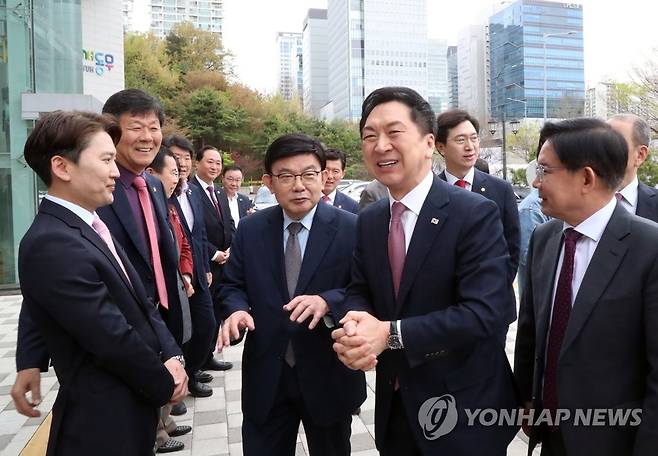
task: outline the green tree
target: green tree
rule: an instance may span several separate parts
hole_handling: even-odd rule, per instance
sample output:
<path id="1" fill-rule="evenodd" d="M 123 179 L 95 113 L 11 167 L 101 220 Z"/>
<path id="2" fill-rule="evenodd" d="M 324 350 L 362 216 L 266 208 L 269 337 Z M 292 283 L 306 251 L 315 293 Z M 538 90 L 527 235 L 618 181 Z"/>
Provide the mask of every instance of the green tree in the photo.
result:
<path id="1" fill-rule="evenodd" d="M 188 130 L 190 138 L 198 145 L 211 144 L 216 147 L 230 149 L 236 133 L 244 123 L 244 113 L 241 108 L 233 106 L 227 93 L 205 88 L 191 93 L 181 113 L 180 124 Z"/>
<path id="2" fill-rule="evenodd" d="M 508 151 L 512 151 L 527 162 L 529 162 L 537 157 L 537 148 L 539 137 L 540 127 L 538 123 L 527 123 L 520 125 L 517 135 L 511 134 L 507 135 L 507 139 L 506 143 Z"/>
<path id="3" fill-rule="evenodd" d="M 231 54 L 225 51 L 219 34 L 208 31 L 196 29 L 191 22 L 180 22 L 174 26 L 165 39 L 166 52 L 169 57 L 172 68 L 184 75 L 194 71 L 210 71 L 225 75 L 231 73 L 228 61 Z"/>

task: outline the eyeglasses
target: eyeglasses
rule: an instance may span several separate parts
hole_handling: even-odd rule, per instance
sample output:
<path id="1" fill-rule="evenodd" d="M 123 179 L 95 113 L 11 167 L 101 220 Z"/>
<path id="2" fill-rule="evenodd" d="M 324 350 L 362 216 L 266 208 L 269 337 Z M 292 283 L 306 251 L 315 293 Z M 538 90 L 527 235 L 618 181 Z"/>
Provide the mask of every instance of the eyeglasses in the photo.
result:
<path id="1" fill-rule="evenodd" d="M 452 138 L 452 140 L 455 144 L 460 145 L 464 145 L 468 139 L 471 143 L 475 144 L 479 143 L 479 137 L 476 133 L 467 138 L 466 136 L 459 136 L 455 138 Z"/>
<path id="2" fill-rule="evenodd" d="M 539 181 L 539 182 L 543 182 L 546 174 L 550 174 L 551 172 L 549 171 L 554 170 L 561 169 L 565 169 L 565 167 L 561 166 L 548 166 L 537 163 L 535 168 L 536 170 L 536 176 Z"/>
<path id="3" fill-rule="evenodd" d="M 277 178 L 280 183 L 284 185 L 292 185 L 295 181 L 297 177 L 300 177 L 303 184 L 312 184 L 316 182 L 317 176 L 323 171 L 317 170 L 307 170 L 302 173 L 298 174 L 287 173 L 273 174 L 270 176 Z"/>
<path id="4" fill-rule="evenodd" d="M 242 181 L 242 178 L 228 177 L 224 177 L 223 179 L 230 182 L 239 183 Z"/>
<path id="5" fill-rule="evenodd" d="M 332 175 L 333 176 L 338 176 L 340 175 L 342 171 L 337 169 L 327 169 L 328 174 Z"/>

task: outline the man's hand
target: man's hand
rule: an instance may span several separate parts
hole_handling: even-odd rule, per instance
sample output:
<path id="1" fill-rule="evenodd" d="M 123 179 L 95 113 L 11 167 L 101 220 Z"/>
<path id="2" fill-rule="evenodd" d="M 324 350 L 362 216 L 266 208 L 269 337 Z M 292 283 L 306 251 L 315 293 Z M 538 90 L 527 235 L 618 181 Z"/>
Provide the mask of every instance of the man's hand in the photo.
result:
<path id="1" fill-rule="evenodd" d="M 169 402 L 173 404 L 181 401 L 188 393 L 188 378 L 183 366 L 176 358 L 171 358 L 164 363 L 164 364 L 174 380 L 175 388 L 172 396 Z"/>
<path id="2" fill-rule="evenodd" d="M 217 348 L 220 352 L 226 347 L 230 346 L 231 339 L 235 340 L 239 339 L 241 331 L 247 328 L 252 332 L 255 328 L 254 321 L 252 316 L 248 312 L 240 310 L 233 313 L 223 322 L 218 339 Z"/>
<path id="3" fill-rule="evenodd" d="M 188 298 L 192 297 L 195 291 L 192 285 L 191 284 L 186 287 L 186 293 Z"/>
<path id="4" fill-rule="evenodd" d="M 40 416 L 40 411 L 35 408 L 41 403 L 40 382 L 40 372 L 39 368 L 29 368 L 17 372 L 16 378 L 11 390 L 11 396 L 15 405 L 16 410 L 21 414 L 28 417 L 36 417 Z M 31 400 L 27 401 L 26 393 L 31 391 Z"/>
<path id="5" fill-rule="evenodd" d="M 317 295 L 301 295 L 294 298 L 287 304 L 283 306 L 284 310 L 291 312 L 290 320 L 301 324 L 311 316 L 313 317 L 308 327 L 311 331 L 330 309 L 326 301 L 321 297 Z"/>
<path id="6" fill-rule="evenodd" d="M 339 322 L 344 326 L 332 332 L 332 337 L 335 342 L 333 347 L 341 361 L 348 367 L 355 370 L 368 370 L 374 368 L 377 363 L 377 356 L 386 349 L 390 326 L 390 322 L 379 320 L 366 312 L 351 311 Z"/>
<path id="7" fill-rule="evenodd" d="M 212 283 L 213 277 L 212 279 L 212 274 L 211 272 L 207 272 L 206 275 L 207 283 L 209 287 Z"/>
<path id="8" fill-rule="evenodd" d="M 224 251 L 218 250 L 216 256 L 214 260 L 217 263 L 221 265 L 225 264 L 228 260 L 230 255 L 230 248 Z"/>

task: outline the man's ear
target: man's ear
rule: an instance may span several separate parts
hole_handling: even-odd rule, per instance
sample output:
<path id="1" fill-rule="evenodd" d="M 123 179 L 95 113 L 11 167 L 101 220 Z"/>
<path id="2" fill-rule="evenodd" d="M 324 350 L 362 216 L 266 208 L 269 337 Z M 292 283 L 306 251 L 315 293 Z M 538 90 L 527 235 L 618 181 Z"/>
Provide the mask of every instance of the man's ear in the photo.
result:
<path id="1" fill-rule="evenodd" d="M 50 159 L 51 167 L 51 173 L 52 177 L 65 182 L 69 182 L 71 180 L 70 169 L 73 164 L 67 159 L 59 155 L 55 155 Z"/>
<path id="2" fill-rule="evenodd" d="M 445 149 L 446 145 L 437 141 L 435 144 L 436 149 L 441 156 L 445 158 Z"/>
<path id="3" fill-rule="evenodd" d="M 262 182 L 270 191 L 270 192 L 274 193 L 272 187 L 272 178 L 270 174 L 263 174 L 262 177 Z"/>

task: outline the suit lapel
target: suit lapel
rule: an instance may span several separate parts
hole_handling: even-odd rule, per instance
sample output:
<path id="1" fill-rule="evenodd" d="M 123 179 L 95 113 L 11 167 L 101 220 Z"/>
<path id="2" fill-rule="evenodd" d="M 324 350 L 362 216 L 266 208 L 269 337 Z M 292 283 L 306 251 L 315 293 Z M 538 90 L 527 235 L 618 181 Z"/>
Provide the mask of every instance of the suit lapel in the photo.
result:
<path id="1" fill-rule="evenodd" d="M 192 184 L 197 186 L 201 190 L 199 191 L 204 193 L 202 197 L 203 203 L 207 210 L 214 215 L 215 220 L 221 224 L 221 222 L 218 217 L 216 208 L 213 205 L 209 198 L 208 194 L 207 189 L 203 188 L 196 178 L 195 176 L 189 180 Z"/>
<path id="2" fill-rule="evenodd" d="M 537 283 L 544 283 L 548 285 L 542 288 L 538 288 L 536 293 L 538 302 L 538 306 L 535 309 L 535 319 L 537 327 L 536 332 L 536 343 L 539 348 L 538 352 L 543 353 L 545 350 L 546 340 L 552 306 L 554 285 L 557 265 L 563 242 L 562 222 L 556 220 L 554 232 L 552 232 L 544 245 L 539 245 L 535 248 L 544 250 L 546 255 L 533 255 L 534 260 L 541 258 L 541 263 L 536 267 L 537 275 L 534 274 L 535 269 L 533 268 L 533 278 L 538 277 Z"/>
<path id="3" fill-rule="evenodd" d="M 487 174 L 480 171 L 474 168 L 474 176 L 471 191 L 486 196 L 487 186 L 487 182 L 488 178 Z"/>
<path id="4" fill-rule="evenodd" d="M 657 198 L 655 198 L 656 194 L 652 189 L 643 183 L 641 181 L 638 186 L 638 197 L 636 214 L 639 216 L 650 219 L 654 221 L 658 221 L 658 211 L 656 208 Z"/>
<path id="5" fill-rule="evenodd" d="M 266 240 L 263 253 L 264 255 L 268 255 L 271 267 L 269 268 L 275 283 L 278 284 L 279 292 L 286 303 L 291 299 L 288 295 L 287 284 L 285 274 L 285 269 L 283 245 L 283 216 L 282 209 L 278 206 L 271 211 L 268 217 L 268 224 L 264 238 Z"/>
<path id="6" fill-rule="evenodd" d="M 436 177 L 422 207 L 415 226 L 409 247 L 407 252 L 397 300 L 395 306 L 395 316 L 399 313 L 403 303 L 413 284 L 414 279 L 416 278 L 421 267 L 430 251 L 433 244 L 438 234 L 444 225 L 448 213 L 440 208 L 449 203 L 449 199 L 446 193 L 441 191 Z"/>
<path id="7" fill-rule="evenodd" d="M 577 294 L 567 327 L 561 350 L 562 355 L 577 336 L 602 295 L 610 283 L 621 263 L 628 249 L 624 240 L 630 232 L 630 214 L 618 203 L 593 255 Z"/>
<path id="8" fill-rule="evenodd" d="M 135 246 L 147 265 L 151 264 L 147 249 L 138 233 L 138 228 L 132 215 L 132 209 L 122 184 L 120 183 L 116 185 L 114 193 L 114 200 L 110 207 L 112 208 L 118 220 L 123 226 L 128 236 Z"/>
<path id="9" fill-rule="evenodd" d="M 185 234 L 188 240 L 192 240 L 192 235 L 189 229 L 189 225 L 186 219 L 179 201 L 176 197 L 171 197 L 170 201 L 173 205 L 181 221 L 181 224 L 185 232 Z M 189 199 L 189 192 L 188 197 Z M 191 207 L 191 202 L 190 205 Z"/>
<path id="10" fill-rule="evenodd" d="M 303 293 L 324 257 L 327 250 L 335 237 L 337 230 L 333 223 L 336 215 L 334 210 L 330 210 L 326 204 L 318 202 L 316 213 L 313 220 L 312 226 L 305 249 L 304 256 L 296 288 L 296 295 Z"/>

